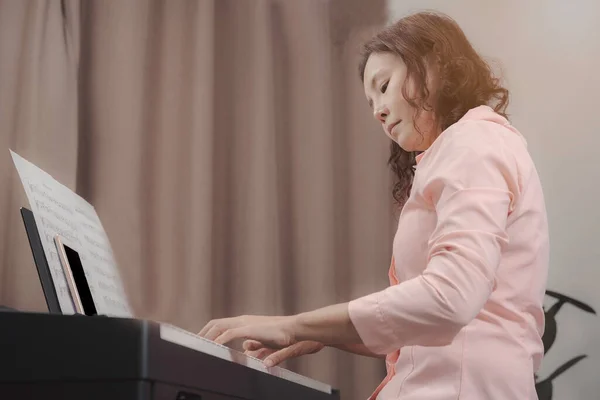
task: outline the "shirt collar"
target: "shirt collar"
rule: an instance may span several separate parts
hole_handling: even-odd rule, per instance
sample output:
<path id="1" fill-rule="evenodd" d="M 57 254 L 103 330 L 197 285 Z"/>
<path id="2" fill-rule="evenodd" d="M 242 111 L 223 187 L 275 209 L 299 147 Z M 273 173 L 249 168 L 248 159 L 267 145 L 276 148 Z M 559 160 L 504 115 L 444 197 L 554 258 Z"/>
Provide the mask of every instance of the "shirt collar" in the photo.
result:
<path id="1" fill-rule="evenodd" d="M 425 154 L 425 151 L 424 151 L 420 153 L 415 157 L 416 164 L 420 164 L 419 163 Z"/>

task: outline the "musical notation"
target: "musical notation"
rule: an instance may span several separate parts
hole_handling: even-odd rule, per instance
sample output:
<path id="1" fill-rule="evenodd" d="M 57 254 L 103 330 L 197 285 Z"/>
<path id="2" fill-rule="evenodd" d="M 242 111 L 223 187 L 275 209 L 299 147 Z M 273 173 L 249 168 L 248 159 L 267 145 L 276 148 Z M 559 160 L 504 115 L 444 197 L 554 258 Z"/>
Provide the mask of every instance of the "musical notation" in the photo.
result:
<path id="1" fill-rule="evenodd" d="M 22 180 L 26 190 L 30 193 L 34 195 L 34 198 L 44 199 L 46 202 L 45 207 L 50 207 L 55 206 L 56 208 L 53 207 L 53 209 L 59 208 L 68 213 L 72 214 L 73 212 L 68 205 L 61 201 L 57 199 L 49 193 L 53 190 L 50 186 L 43 184 L 38 184 L 34 183 L 31 179 L 26 178 Z"/>
<path id="2" fill-rule="evenodd" d="M 87 280 L 99 314 L 130 317 L 131 313 L 117 269 L 110 243 L 93 206 L 68 188 L 55 180 L 48 174 L 33 164 L 11 151 L 12 158 L 23 184 L 34 215 L 61 307 L 64 313 L 74 313 L 74 307 L 54 241 L 55 235 L 60 235 L 65 244 L 73 248 L 79 253 Z"/>

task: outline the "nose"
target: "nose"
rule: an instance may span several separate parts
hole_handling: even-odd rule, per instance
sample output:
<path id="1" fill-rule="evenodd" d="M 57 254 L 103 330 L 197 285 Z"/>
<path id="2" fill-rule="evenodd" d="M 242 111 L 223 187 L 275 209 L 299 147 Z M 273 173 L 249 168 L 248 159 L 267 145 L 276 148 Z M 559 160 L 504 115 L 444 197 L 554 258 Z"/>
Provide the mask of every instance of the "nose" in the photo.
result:
<path id="1" fill-rule="evenodd" d="M 389 114 L 389 109 L 388 111 L 387 107 L 382 107 L 378 109 L 375 109 L 374 113 L 374 117 L 381 122 L 384 123 L 386 119 Z"/>

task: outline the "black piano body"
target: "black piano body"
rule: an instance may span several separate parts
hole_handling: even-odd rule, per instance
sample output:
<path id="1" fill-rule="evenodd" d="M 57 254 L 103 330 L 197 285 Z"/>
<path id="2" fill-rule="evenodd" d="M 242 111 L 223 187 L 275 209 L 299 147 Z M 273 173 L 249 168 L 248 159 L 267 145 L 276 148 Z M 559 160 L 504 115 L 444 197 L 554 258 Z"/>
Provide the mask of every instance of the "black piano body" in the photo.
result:
<path id="1" fill-rule="evenodd" d="M 165 339 L 164 324 L 143 320 L 105 317 L 18 312 L 0 312 L 0 399 L 125 400 L 224 400 L 235 399 L 258 400 L 339 400 L 339 391 L 317 382 L 323 387 L 315 388 L 243 365 L 251 359 L 231 349 L 232 357 L 238 357 L 236 363 Z M 192 342 L 200 338 L 188 333 Z M 287 371 L 300 379 L 309 379 Z M 179 334 L 166 326 L 171 334 Z"/>

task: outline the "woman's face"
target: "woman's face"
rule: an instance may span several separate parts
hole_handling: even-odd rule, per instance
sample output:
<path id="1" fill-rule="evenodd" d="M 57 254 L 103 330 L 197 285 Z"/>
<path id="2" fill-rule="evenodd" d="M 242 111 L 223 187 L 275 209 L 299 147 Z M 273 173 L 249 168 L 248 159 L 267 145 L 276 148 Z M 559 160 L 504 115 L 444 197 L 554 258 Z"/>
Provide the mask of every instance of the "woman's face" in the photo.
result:
<path id="1" fill-rule="evenodd" d="M 401 92 L 407 76 L 407 67 L 398 55 L 391 53 L 374 53 L 369 56 L 366 64 L 364 74 L 364 86 L 365 94 L 373 110 L 375 118 L 381 123 L 386 135 L 396 142 L 404 150 L 408 152 L 419 151 L 425 151 L 431 144 L 437 135 L 434 120 L 434 114 L 430 111 L 422 110 L 417 122 L 420 132 L 415 129 L 413 118 L 415 110 L 406 100 Z M 408 95 L 412 96 L 414 89 L 412 82 L 407 82 Z"/>

